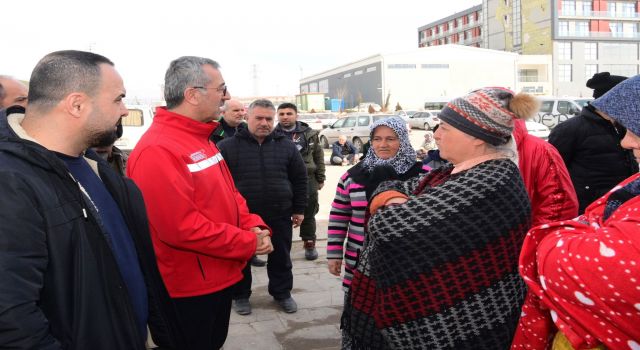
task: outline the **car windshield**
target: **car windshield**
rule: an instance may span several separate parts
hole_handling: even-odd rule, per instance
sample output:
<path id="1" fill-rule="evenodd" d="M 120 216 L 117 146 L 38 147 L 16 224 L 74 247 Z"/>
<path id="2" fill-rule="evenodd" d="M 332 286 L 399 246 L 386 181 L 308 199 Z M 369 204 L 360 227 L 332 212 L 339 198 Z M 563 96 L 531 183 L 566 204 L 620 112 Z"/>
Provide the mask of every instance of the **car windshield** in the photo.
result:
<path id="1" fill-rule="evenodd" d="M 581 107 L 585 107 L 588 103 L 589 102 L 593 100 L 591 99 L 576 99 L 578 100 L 573 100 Z"/>

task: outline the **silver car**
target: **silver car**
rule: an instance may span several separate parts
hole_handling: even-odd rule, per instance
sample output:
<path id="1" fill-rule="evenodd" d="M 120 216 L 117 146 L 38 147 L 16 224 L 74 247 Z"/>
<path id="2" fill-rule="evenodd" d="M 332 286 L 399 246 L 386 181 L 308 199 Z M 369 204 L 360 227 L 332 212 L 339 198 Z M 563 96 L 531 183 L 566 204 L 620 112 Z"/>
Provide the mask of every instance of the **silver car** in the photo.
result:
<path id="1" fill-rule="evenodd" d="M 320 141 L 324 148 L 329 148 L 331 144 L 338 140 L 340 135 L 345 135 L 354 145 L 360 153 L 363 145 L 369 140 L 370 132 L 369 126 L 374 122 L 380 119 L 395 116 L 390 114 L 379 114 L 357 113 L 353 113 L 336 121 L 334 124 L 320 132 Z"/>
<path id="2" fill-rule="evenodd" d="M 437 116 L 440 111 L 432 110 L 429 111 L 424 111 L 418 112 L 410 116 L 408 120 L 409 125 L 413 128 L 428 130 L 432 130 L 432 129 L 441 122 Z"/>

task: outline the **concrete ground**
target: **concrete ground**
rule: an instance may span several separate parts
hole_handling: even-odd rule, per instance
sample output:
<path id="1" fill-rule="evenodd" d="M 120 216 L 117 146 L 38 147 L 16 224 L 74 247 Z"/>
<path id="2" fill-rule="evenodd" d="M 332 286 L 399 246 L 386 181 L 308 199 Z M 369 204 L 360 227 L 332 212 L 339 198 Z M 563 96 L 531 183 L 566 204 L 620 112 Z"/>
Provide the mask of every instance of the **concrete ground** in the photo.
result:
<path id="1" fill-rule="evenodd" d="M 294 241 L 291 254 L 293 263 L 294 284 L 292 295 L 298 305 L 298 312 L 293 314 L 284 313 L 268 294 L 266 268 L 262 267 L 252 267 L 253 281 L 253 293 L 251 300 L 253 311 L 251 315 L 241 316 L 232 311 L 230 328 L 224 350 L 242 350 L 249 349 L 264 350 L 297 349 L 317 350 L 340 349 L 340 331 L 339 327 L 344 295 L 339 278 L 328 273 L 326 258 L 326 244 L 328 216 L 338 180 L 349 167 L 326 165 L 326 185 L 319 193 L 320 210 L 316 216 L 317 224 L 317 246 L 319 257 L 316 261 L 305 261 L 303 248 L 297 230 L 294 231 Z M 410 137 L 414 149 L 420 146 L 424 136 L 424 130 L 413 130 Z M 330 150 L 325 150 L 325 159 L 327 164 L 330 154 Z"/>

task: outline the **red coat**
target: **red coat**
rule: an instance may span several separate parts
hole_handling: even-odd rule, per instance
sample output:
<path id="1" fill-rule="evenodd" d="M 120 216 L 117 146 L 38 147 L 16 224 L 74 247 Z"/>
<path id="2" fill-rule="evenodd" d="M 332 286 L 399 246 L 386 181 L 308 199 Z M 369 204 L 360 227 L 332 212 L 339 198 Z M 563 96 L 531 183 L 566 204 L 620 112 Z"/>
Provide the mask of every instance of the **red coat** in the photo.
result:
<path id="1" fill-rule="evenodd" d="M 578 200 L 570 176 L 562 158 L 558 152 L 552 145 L 537 137 L 528 134 L 524 120 L 516 120 L 513 134 L 517 145 L 519 160 L 519 166 L 532 207 L 532 227 L 545 223 L 567 219 L 572 219 L 578 216 Z"/>
<path id="2" fill-rule="evenodd" d="M 249 213 L 245 200 L 237 190 L 224 160 L 215 145 L 207 139 L 219 123 L 202 123 L 168 111 L 159 107 L 150 128 L 143 136 L 130 156 L 127 166 L 127 175 L 133 179 L 142 191 L 148 213 L 152 237 L 160 271 L 171 297 L 185 297 L 203 295 L 221 290 L 234 284 L 242 278 L 241 271 L 256 249 L 257 237 L 249 229 L 256 226 L 267 227 L 259 216 Z"/>
<path id="3" fill-rule="evenodd" d="M 608 193 L 587 207 L 585 214 L 577 220 L 561 221 L 535 227 L 527 233 L 520 257 L 520 272 L 528 286 L 528 294 L 523 307 L 519 324 L 512 346 L 512 350 L 529 349 L 547 349 L 557 330 L 561 330 L 575 349 L 591 349 L 602 343 L 607 349 L 639 349 L 640 339 L 640 195 L 630 198 L 616 209 L 605 219 L 605 211 L 608 199 L 616 190 L 640 178 L 640 174 L 636 174 L 615 187 Z"/>

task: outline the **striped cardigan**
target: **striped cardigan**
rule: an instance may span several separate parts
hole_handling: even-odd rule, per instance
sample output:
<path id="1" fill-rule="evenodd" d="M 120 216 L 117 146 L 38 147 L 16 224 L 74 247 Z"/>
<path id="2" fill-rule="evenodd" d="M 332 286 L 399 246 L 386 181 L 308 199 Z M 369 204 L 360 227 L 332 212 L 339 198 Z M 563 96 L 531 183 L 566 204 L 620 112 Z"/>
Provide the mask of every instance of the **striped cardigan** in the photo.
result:
<path id="1" fill-rule="evenodd" d="M 346 292 L 350 286 L 359 253 L 362 249 L 364 241 L 365 213 L 368 203 L 366 187 L 363 183 L 357 183 L 348 170 L 341 177 L 337 185 L 335 197 L 330 212 L 328 228 L 327 259 L 344 259 L 345 267 L 345 272 L 343 280 L 343 288 Z M 428 172 L 431 168 L 417 161 L 416 165 L 396 179 L 405 180 L 423 173 Z M 370 186 L 377 186 L 379 182 L 373 182 Z M 354 167 L 361 167 L 361 162 Z M 370 189 L 370 193 L 376 189 Z"/>

